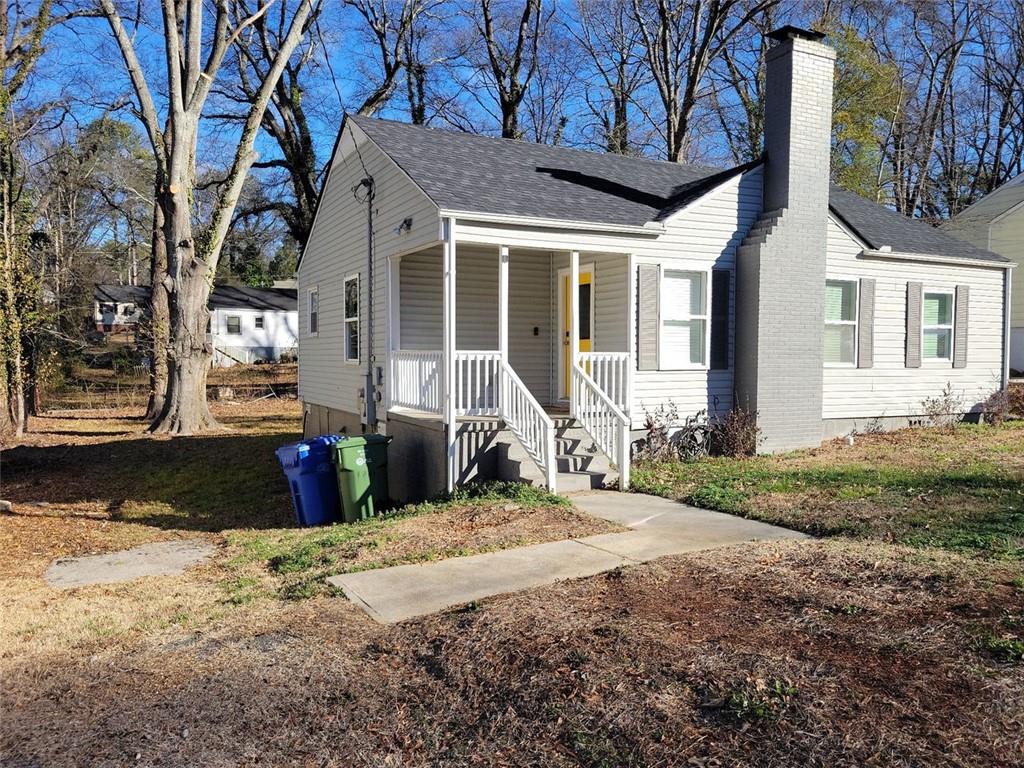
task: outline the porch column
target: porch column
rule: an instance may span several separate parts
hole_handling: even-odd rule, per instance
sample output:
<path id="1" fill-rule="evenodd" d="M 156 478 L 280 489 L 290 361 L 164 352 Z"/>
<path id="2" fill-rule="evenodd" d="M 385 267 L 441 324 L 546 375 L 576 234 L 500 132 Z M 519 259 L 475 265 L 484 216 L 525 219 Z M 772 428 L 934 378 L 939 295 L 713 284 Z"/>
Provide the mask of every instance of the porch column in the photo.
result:
<path id="1" fill-rule="evenodd" d="M 457 446 L 456 395 L 456 362 L 455 358 L 456 346 L 456 227 L 454 218 L 447 218 L 442 221 L 443 253 L 443 292 L 442 355 L 444 400 L 443 405 L 443 419 L 447 453 L 446 489 L 450 492 L 454 489 L 458 476 Z"/>
<path id="2" fill-rule="evenodd" d="M 579 354 L 579 251 L 571 251 L 570 256 L 570 279 L 569 292 L 570 314 L 570 360 L 567 387 L 570 397 L 570 415 L 575 415 L 575 404 L 577 394 L 573 388 L 572 380 L 575 369 L 578 364 Z"/>
<path id="3" fill-rule="evenodd" d="M 400 327 L 401 319 L 400 294 L 400 265 L 401 257 L 389 255 L 387 259 L 386 282 L 386 315 L 387 319 L 386 334 L 385 402 L 386 411 L 390 411 L 393 405 L 394 381 L 394 352 L 401 349 Z"/>
<path id="4" fill-rule="evenodd" d="M 509 324 L 508 320 L 509 298 L 509 277 L 510 259 L 508 246 L 500 246 L 499 255 L 499 264 L 498 347 L 503 363 L 508 364 L 508 342 Z"/>

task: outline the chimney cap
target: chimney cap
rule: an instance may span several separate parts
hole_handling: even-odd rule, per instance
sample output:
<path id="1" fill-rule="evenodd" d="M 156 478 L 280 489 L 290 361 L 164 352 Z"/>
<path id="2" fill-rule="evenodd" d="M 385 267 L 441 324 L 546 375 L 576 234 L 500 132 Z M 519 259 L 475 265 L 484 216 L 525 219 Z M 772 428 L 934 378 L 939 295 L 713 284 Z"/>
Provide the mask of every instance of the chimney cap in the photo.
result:
<path id="1" fill-rule="evenodd" d="M 821 41 L 826 35 L 823 33 L 809 30 L 792 25 L 786 25 L 768 33 L 768 37 L 774 40 L 781 42 L 790 39 L 805 39 L 813 41 Z"/>

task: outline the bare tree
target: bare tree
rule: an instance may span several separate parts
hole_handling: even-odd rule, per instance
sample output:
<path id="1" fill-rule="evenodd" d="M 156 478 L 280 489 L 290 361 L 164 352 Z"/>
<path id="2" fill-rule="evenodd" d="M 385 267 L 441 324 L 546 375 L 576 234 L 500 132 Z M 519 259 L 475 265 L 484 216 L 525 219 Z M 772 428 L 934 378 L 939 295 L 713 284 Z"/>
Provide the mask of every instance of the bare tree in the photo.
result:
<path id="1" fill-rule="evenodd" d="M 592 73 L 587 82 L 585 100 L 589 110 L 599 123 L 601 143 L 608 153 L 629 154 L 637 150 L 632 142 L 633 130 L 631 115 L 632 103 L 638 90 L 646 81 L 641 54 L 642 35 L 629 10 L 629 0 L 577 0 L 576 17 L 565 25 L 589 61 Z"/>
<path id="2" fill-rule="evenodd" d="M 538 50 L 544 25 L 551 13 L 545 13 L 541 0 L 521 0 L 517 6 L 512 3 L 498 5 L 492 0 L 479 0 L 478 12 L 472 15 L 477 35 L 486 52 L 486 61 L 478 64 L 476 68 L 493 89 L 497 102 L 502 138 L 522 138 L 523 134 L 520 125 L 520 108 L 538 68 Z"/>
<path id="3" fill-rule="evenodd" d="M 745 3 L 740 0 L 697 0 L 683 4 L 672 0 L 632 0 L 633 16 L 642 36 L 646 62 L 657 89 L 663 113 L 660 128 L 669 160 L 679 162 L 687 159 L 690 148 L 692 123 L 709 69 L 730 39 L 767 8 L 777 4 L 780 0 L 759 0 Z"/>
<path id="4" fill-rule="evenodd" d="M 117 43 L 133 87 L 138 113 L 156 158 L 158 185 L 155 207 L 159 210 L 167 257 L 167 275 L 163 282 L 168 292 L 170 316 L 168 355 L 168 389 L 162 412 L 152 426 L 154 431 L 186 435 L 216 426 L 206 400 L 206 377 L 211 350 L 206 342 L 209 295 L 221 250 L 246 176 L 257 159 L 254 143 L 267 106 L 289 59 L 305 34 L 307 21 L 319 1 L 300 0 L 255 95 L 239 134 L 237 146 L 208 221 L 201 224 L 193 220 L 192 199 L 196 184 L 196 161 L 200 123 L 217 74 L 236 39 L 272 8 L 270 1 L 248 14 L 243 4 L 216 0 L 212 31 L 204 37 L 204 18 L 208 15 L 201 0 L 161 0 L 167 102 L 163 121 L 146 73 L 137 55 L 134 41 L 112 0 L 99 0 L 99 5 Z"/>

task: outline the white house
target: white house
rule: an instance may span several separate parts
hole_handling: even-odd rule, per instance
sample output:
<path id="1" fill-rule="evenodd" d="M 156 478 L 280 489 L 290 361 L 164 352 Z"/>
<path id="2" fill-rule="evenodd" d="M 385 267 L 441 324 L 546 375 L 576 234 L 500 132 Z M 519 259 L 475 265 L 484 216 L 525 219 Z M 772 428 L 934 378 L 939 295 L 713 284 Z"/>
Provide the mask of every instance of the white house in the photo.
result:
<path id="1" fill-rule="evenodd" d="M 942 226 L 943 231 L 981 247 L 996 252 L 1014 263 L 1011 296 L 1011 314 L 1010 367 L 1018 372 L 1024 372 L 1024 269 L 1019 268 L 1024 262 L 1024 175 L 1019 175 L 969 207 Z"/>
<path id="2" fill-rule="evenodd" d="M 426 496 L 480 475 L 527 479 L 561 490 L 598 485 L 615 476 L 628 485 L 631 440 L 641 433 L 647 412 L 672 401 L 682 417 L 704 409 L 720 413 L 737 406 L 756 412 L 765 452 L 818 445 L 823 439 L 879 422 L 892 428 L 922 417 L 922 399 L 939 393 L 948 381 L 969 410 L 1007 382 L 1006 336 L 1010 266 L 1006 259 L 829 185 L 830 125 L 834 53 L 817 34 L 786 26 L 774 33 L 767 60 L 766 153 L 762 161 L 724 170 L 496 139 L 350 115 L 342 126 L 299 272 L 299 377 L 308 433 L 383 431 L 392 436 L 392 495 L 400 499 Z"/>
<path id="3" fill-rule="evenodd" d="M 94 287 L 93 320 L 96 331 L 103 333 L 115 333 L 133 330 L 141 318 L 143 309 L 148 302 L 150 288 L 143 286 L 97 285 Z"/>
<path id="4" fill-rule="evenodd" d="M 208 340 L 213 349 L 212 365 L 222 367 L 259 361 L 274 361 L 297 353 L 298 323 L 296 288 L 258 288 L 220 285 L 214 287 L 209 300 L 210 318 Z M 148 286 L 96 285 L 94 292 L 94 322 L 98 331 L 108 333 L 134 329 L 144 317 L 149 304 L 150 290 Z"/>
<path id="5" fill-rule="evenodd" d="M 210 314 L 210 330 L 209 339 L 214 349 L 212 361 L 213 366 L 226 367 L 241 363 L 252 363 L 258 361 L 278 361 L 283 356 L 293 355 L 297 352 L 298 322 L 296 290 L 281 288 L 253 288 L 245 286 L 218 286 L 212 291 L 209 304 Z"/>

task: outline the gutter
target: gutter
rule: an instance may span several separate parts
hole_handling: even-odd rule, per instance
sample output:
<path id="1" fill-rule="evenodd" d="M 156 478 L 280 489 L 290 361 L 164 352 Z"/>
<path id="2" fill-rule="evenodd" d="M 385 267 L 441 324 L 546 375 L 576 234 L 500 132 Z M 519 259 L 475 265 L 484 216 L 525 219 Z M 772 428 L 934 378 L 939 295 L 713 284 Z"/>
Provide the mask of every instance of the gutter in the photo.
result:
<path id="1" fill-rule="evenodd" d="M 550 229 L 577 230 L 635 235 L 656 236 L 665 232 L 666 228 L 663 224 L 651 221 L 643 225 L 621 225 L 605 223 L 543 218 L 445 209 L 440 209 L 441 219 L 452 217 L 460 220 L 487 223 Z"/>
<path id="2" fill-rule="evenodd" d="M 876 249 L 864 248 L 860 255 L 865 258 L 875 258 L 893 260 L 932 263 L 977 267 L 994 268 L 1008 270 L 1015 268 L 1016 264 L 1009 261 L 1000 261 L 972 258 L 962 258 L 920 253 L 896 252 L 889 249 Z"/>

